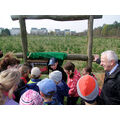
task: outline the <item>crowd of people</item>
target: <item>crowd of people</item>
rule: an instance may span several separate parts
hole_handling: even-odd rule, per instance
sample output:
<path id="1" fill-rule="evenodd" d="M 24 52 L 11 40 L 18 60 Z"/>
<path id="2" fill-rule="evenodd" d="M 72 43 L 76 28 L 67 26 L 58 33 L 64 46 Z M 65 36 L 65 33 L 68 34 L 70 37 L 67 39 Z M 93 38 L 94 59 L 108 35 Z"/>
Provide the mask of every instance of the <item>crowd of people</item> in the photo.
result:
<path id="1" fill-rule="evenodd" d="M 98 82 L 96 77 L 92 72 L 91 68 L 90 68 L 86 66 L 82 71 L 80 75 L 80 71 L 76 68 L 75 64 L 71 62 L 66 62 L 68 63 L 64 64 L 63 68 L 59 65 L 58 61 L 56 58 L 52 58 L 49 60 L 48 67 L 52 70 L 49 74 L 48 77 L 42 78 L 41 79 L 42 72 L 40 68 L 38 67 L 33 67 L 29 64 L 28 63 L 22 64 L 20 64 L 20 60 L 16 58 L 13 54 L 14 53 L 8 53 L 4 56 L 2 50 L 0 50 L 0 58 L 1 56 L 0 65 L 0 104 L 3 105 L 64 105 L 65 97 L 67 98 L 67 105 L 76 105 L 79 98 L 81 99 L 81 105 L 119 105 L 120 103 L 120 70 L 119 61 L 117 56 L 115 52 L 111 50 L 105 51 L 101 54 L 101 58 L 97 57 L 99 56 L 94 56 L 94 61 L 104 67 L 105 73 L 104 83 L 102 89 L 99 88 Z"/>

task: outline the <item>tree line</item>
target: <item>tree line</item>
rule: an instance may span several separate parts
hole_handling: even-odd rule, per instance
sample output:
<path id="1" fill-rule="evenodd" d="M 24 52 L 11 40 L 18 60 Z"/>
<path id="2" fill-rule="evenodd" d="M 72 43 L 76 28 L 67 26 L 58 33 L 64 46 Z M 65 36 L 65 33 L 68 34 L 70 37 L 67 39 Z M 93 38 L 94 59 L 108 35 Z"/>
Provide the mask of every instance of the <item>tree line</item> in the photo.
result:
<path id="1" fill-rule="evenodd" d="M 2 29 L 0 35 L 3 36 L 10 36 L 11 34 L 10 35 L 10 30 L 6 28 L 4 29 Z"/>
<path id="2" fill-rule="evenodd" d="M 94 28 L 93 32 L 93 36 L 96 37 L 115 37 L 113 36 L 118 37 L 120 37 L 120 23 L 116 21 L 112 24 L 105 24 L 102 26 L 95 28 Z M 79 33 L 80 36 L 86 36 L 87 34 L 87 30 L 86 30 L 83 32 Z"/>

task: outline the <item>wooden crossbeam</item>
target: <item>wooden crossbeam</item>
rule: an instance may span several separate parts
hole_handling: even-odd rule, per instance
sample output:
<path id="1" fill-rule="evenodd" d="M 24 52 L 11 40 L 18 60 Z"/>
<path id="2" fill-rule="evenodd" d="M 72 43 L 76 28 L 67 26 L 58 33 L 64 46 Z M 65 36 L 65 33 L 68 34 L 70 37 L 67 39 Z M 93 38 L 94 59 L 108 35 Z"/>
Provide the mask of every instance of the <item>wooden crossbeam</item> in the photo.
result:
<path id="1" fill-rule="evenodd" d="M 23 19 L 49 19 L 59 21 L 68 21 L 79 20 L 83 20 L 91 18 L 90 17 L 90 15 L 13 15 L 11 16 L 12 20 L 18 20 L 22 18 Z M 102 18 L 102 15 L 93 15 L 93 19 L 97 19 Z"/>

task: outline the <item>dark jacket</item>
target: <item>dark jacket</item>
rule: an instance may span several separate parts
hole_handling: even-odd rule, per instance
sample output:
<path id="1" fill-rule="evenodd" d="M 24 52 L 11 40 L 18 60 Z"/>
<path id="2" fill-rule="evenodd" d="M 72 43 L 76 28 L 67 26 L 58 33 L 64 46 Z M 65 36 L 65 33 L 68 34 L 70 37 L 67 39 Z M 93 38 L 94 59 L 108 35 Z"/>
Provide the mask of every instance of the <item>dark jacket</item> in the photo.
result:
<path id="1" fill-rule="evenodd" d="M 17 91 L 16 89 L 14 93 L 15 95 L 15 101 L 19 103 L 20 98 L 23 93 L 30 89 L 35 90 L 37 92 L 39 92 L 39 87 L 35 84 L 38 84 L 36 83 L 42 80 L 40 79 L 33 79 L 29 80 L 32 82 L 30 83 L 25 84 L 23 80 L 22 79 L 18 86 Z"/>
<path id="2" fill-rule="evenodd" d="M 54 101 L 47 102 L 43 102 L 44 105 L 63 105 L 56 100 L 52 100 Z"/>
<path id="3" fill-rule="evenodd" d="M 69 90 L 69 86 L 68 88 L 67 84 L 63 81 L 61 82 L 57 85 L 56 84 L 57 90 L 57 91 L 55 95 L 54 94 L 53 99 L 57 99 L 59 103 L 64 104 L 64 96 L 68 96 L 67 97 L 69 96 L 68 92 Z"/>
<path id="4" fill-rule="evenodd" d="M 115 71 L 110 75 L 106 75 L 108 74 L 106 72 L 103 86 L 101 93 L 99 101 L 98 99 L 98 104 L 109 105 L 120 105 L 120 64 Z"/>
<path id="5" fill-rule="evenodd" d="M 66 74 L 61 66 L 57 65 L 56 71 L 57 69 L 58 71 L 62 72 L 62 81 L 63 79 L 66 83 L 67 79 L 67 74 Z M 50 68 L 53 72 L 54 71 L 56 70 L 53 70 L 53 69 L 49 67 L 49 70 Z"/>
<path id="6" fill-rule="evenodd" d="M 27 79 L 23 77 L 22 78 L 21 76 L 20 81 L 18 85 L 18 88 L 14 91 L 15 99 L 14 100 L 19 103 L 20 98 L 21 94 L 21 90 L 22 92 L 23 88 L 24 90 L 27 83 Z"/>

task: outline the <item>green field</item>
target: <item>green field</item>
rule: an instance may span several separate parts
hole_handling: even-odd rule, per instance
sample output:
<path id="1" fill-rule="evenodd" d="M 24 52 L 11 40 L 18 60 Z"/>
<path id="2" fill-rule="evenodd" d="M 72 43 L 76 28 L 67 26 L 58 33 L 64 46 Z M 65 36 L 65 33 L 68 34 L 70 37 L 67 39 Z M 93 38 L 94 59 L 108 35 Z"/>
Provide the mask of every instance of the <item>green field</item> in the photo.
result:
<path id="1" fill-rule="evenodd" d="M 37 36 L 32 36 L 28 35 L 28 51 L 31 52 L 63 52 L 71 54 L 87 54 L 87 37 L 73 36 Z M 93 41 L 93 54 L 99 54 L 100 56 L 101 52 L 102 52 L 106 50 L 114 50 L 120 58 L 120 38 L 94 38 Z M 0 36 L 0 48 L 3 50 L 4 54 L 10 51 L 15 52 L 13 53 L 22 52 L 21 37 L 19 36 L 10 36 L 4 37 Z M 80 61 L 73 61 L 78 69 L 81 71 L 84 66 L 85 68 L 86 62 Z M 95 63 L 93 63 L 93 72 L 99 72 L 104 69 L 101 67 Z M 64 65 L 66 62 L 65 60 Z"/>

